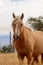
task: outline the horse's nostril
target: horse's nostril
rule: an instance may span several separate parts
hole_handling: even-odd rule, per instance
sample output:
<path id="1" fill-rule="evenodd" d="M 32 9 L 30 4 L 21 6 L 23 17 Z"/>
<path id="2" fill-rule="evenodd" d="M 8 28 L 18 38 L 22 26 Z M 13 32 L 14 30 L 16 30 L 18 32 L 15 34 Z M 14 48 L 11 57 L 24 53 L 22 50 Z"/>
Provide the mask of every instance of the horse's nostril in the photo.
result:
<path id="1" fill-rule="evenodd" d="M 13 37 L 16 41 L 19 37 L 18 35 L 13 35 Z"/>
<path id="2" fill-rule="evenodd" d="M 18 36 L 15 38 L 18 39 L 20 37 Z"/>

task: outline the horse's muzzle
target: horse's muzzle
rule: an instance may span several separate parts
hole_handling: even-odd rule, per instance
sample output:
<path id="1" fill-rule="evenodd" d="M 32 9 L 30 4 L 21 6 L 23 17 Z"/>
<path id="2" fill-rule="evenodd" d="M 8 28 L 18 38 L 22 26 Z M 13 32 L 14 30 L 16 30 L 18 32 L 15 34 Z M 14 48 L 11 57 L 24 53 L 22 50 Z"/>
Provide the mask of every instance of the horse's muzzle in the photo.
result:
<path id="1" fill-rule="evenodd" d="M 17 35 L 13 35 L 13 39 L 16 40 L 20 39 L 19 38 L 19 36 Z"/>

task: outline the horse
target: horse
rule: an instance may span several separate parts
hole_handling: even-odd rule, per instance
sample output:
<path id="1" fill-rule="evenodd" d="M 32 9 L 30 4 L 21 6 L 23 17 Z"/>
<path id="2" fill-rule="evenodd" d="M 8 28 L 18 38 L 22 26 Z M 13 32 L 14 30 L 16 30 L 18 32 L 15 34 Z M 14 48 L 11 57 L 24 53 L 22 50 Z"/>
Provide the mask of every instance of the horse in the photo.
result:
<path id="1" fill-rule="evenodd" d="M 22 59 L 23 60 L 25 56 L 27 57 L 29 65 L 30 64 L 34 61 L 32 61 L 34 57 L 34 60 L 38 61 L 38 56 L 41 55 L 42 57 L 42 61 L 43 59 L 43 32 L 41 31 L 32 31 L 29 27 L 28 29 L 25 25 L 24 27 L 23 20 L 24 16 L 23 12 L 21 16 L 16 16 L 13 12 L 13 19 L 12 23 L 13 33 L 13 45 L 16 49 L 16 50 L 18 53 L 18 57 Z"/>

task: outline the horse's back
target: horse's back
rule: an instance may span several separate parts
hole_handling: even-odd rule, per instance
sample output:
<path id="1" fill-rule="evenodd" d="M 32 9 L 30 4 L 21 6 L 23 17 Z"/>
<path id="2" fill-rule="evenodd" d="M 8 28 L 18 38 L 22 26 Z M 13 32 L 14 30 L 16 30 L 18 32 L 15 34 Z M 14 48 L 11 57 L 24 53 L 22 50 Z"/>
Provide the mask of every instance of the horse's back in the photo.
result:
<path id="1" fill-rule="evenodd" d="M 40 42 L 42 38 L 43 40 L 43 32 L 41 31 L 36 31 L 34 33 L 33 31 L 34 38 L 37 40 L 39 40 L 40 38 Z"/>
<path id="2" fill-rule="evenodd" d="M 41 31 L 35 31 L 34 33 L 33 31 L 33 35 L 35 40 L 35 44 L 34 51 L 36 51 L 36 53 L 43 53 L 43 32 Z"/>

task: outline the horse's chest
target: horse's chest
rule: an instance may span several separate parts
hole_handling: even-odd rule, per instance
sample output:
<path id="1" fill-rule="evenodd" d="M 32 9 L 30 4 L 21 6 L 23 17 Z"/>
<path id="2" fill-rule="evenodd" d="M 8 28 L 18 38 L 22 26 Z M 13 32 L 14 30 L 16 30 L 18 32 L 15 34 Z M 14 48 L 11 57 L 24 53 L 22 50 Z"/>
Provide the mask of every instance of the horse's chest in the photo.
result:
<path id="1" fill-rule="evenodd" d="M 15 44 L 16 48 L 18 51 L 22 51 L 24 49 L 24 45 L 19 43 Z"/>
<path id="2" fill-rule="evenodd" d="M 22 43 L 23 44 L 17 43 L 16 45 L 16 49 L 19 54 L 27 54 L 28 52 L 28 50 L 26 46 Z"/>

